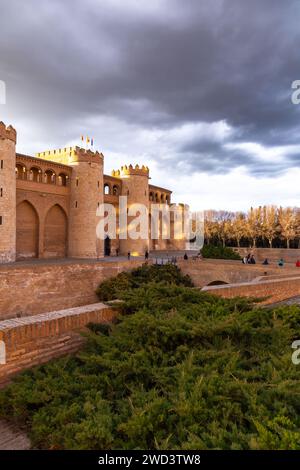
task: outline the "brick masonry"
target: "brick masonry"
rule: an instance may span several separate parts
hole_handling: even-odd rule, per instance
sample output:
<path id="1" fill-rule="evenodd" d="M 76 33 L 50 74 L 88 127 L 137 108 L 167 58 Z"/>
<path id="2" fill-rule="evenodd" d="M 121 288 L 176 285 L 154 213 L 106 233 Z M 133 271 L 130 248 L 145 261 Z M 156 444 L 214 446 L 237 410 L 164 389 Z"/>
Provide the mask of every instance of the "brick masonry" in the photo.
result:
<path id="1" fill-rule="evenodd" d="M 20 317 L 91 304 L 98 301 L 95 290 L 99 283 L 108 278 L 115 276 L 120 272 L 133 269 L 141 265 L 144 261 L 143 258 L 129 261 L 125 260 L 115 261 L 72 261 L 68 262 L 64 261 L 46 262 L 15 263 L 10 265 L 0 265 L 0 320 L 16 317 Z"/>
<path id="2" fill-rule="evenodd" d="M 258 279 L 252 282 L 236 284 L 231 284 L 220 286 L 208 286 L 203 288 L 203 290 L 215 295 L 226 298 L 243 297 L 248 297 L 267 298 L 261 303 L 266 304 L 270 304 L 282 301 L 300 295 L 300 273 L 298 277 L 286 277 L 286 276 L 270 279 Z"/>
<path id="3" fill-rule="evenodd" d="M 244 265 L 239 261 L 215 260 L 211 259 L 199 260 L 193 260 L 191 259 L 187 261 L 180 260 L 178 264 L 182 271 L 190 276 L 197 287 L 203 287 L 208 285 L 212 282 L 219 281 L 231 284 L 252 281 L 258 277 L 263 276 L 266 278 L 276 275 L 285 275 L 292 276 L 300 274 L 300 269 L 292 265 L 288 265 L 283 268 L 278 267 L 275 263 L 268 266 L 262 266 L 261 264 L 251 265 Z"/>
<path id="4" fill-rule="evenodd" d="M 300 249 L 273 248 L 252 248 L 254 249 L 246 248 L 233 248 L 239 252 L 241 256 L 245 256 L 249 253 L 253 253 L 255 257 L 258 262 L 262 262 L 267 257 L 269 261 L 276 262 L 282 257 L 286 263 L 295 263 L 300 257 Z"/>
<path id="5" fill-rule="evenodd" d="M 5 384 L 11 376 L 31 366 L 42 363 L 61 355 L 76 351 L 84 340 L 80 333 L 89 322 L 111 322 L 114 316 L 114 311 L 103 304 L 98 304 L 95 289 L 101 281 L 116 275 L 122 271 L 133 269 L 143 263 L 144 259 L 108 261 L 63 261 L 1 265 L 0 273 L 0 384 Z M 294 267 L 265 267 L 260 265 L 245 266 L 238 262 L 215 260 L 190 260 L 180 261 L 179 265 L 184 273 L 190 275 L 197 287 L 203 287 L 216 280 L 231 283 L 224 286 L 213 286 L 204 288 L 213 294 L 225 297 L 247 296 L 256 297 L 270 297 L 269 303 L 278 301 L 300 294 L 300 270 Z"/>
<path id="6" fill-rule="evenodd" d="M 120 253 L 126 255 L 128 251 L 142 255 L 149 249 L 183 249 L 185 245 L 184 235 L 179 241 L 174 239 L 174 219 L 171 215 L 171 232 L 168 240 L 164 240 L 162 227 L 166 224 L 165 219 L 161 214 L 159 237 L 151 239 L 151 233 L 146 231 L 145 240 L 129 238 L 123 240 L 123 236 L 130 224 L 130 218 L 138 213 L 137 202 L 149 208 L 150 201 L 169 207 L 171 203 L 171 191 L 165 188 L 149 185 L 149 167 L 136 165 L 122 166 L 120 170 L 113 171 L 111 176 L 104 175 L 104 157 L 102 153 L 74 146 L 40 152 L 33 156 L 16 153 L 16 142 L 17 134 L 15 129 L 0 122 L 0 263 L 33 258 L 84 258 L 88 259 L 103 258 L 104 252 L 114 254 Z M 119 232 L 107 239 L 106 250 L 102 234 L 104 229 L 99 223 L 105 215 L 102 211 L 102 202 L 112 203 L 115 209 L 117 227 L 120 217 L 119 195 L 128 197 L 127 211 L 128 219 L 121 229 L 122 237 L 119 238 Z"/>
<path id="7" fill-rule="evenodd" d="M 111 308 L 101 303 L 96 304 L 40 314 L 23 318 L 17 318 L 6 320 L 0 322 L 0 342 L 5 348 L 5 356 L 2 348 L 2 364 L 0 364 L 0 385 L 6 384 L 13 375 L 25 369 L 48 361 L 53 358 L 76 351 L 85 340 L 81 333 L 89 322 L 102 323 L 109 323 L 115 318 L 115 311 Z"/>

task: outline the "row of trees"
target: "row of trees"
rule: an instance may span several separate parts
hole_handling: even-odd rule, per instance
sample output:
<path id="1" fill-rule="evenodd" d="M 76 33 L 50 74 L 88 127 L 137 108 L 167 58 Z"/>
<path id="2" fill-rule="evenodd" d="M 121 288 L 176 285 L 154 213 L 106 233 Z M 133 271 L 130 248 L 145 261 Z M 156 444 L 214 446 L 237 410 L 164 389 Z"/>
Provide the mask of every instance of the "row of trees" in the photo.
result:
<path id="1" fill-rule="evenodd" d="M 222 243 L 223 246 L 261 246 L 267 246 L 272 247 L 275 239 L 288 248 L 290 248 L 292 241 L 300 244 L 300 213 L 298 208 L 285 208 L 273 206 L 261 206 L 257 208 L 251 208 L 248 213 L 220 211 L 205 211 L 205 240 L 207 244 Z"/>

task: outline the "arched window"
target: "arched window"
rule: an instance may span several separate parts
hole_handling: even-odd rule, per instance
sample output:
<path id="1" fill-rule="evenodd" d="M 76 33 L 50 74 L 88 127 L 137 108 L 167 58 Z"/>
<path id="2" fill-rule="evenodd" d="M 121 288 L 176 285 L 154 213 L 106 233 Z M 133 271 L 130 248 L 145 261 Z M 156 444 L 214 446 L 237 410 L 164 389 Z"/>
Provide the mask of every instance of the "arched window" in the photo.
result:
<path id="1" fill-rule="evenodd" d="M 26 179 L 26 169 L 25 165 L 21 164 L 18 163 L 16 166 L 16 175 L 17 179 Z"/>
<path id="2" fill-rule="evenodd" d="M 161 202 L 164 203 L 165 201 L 165 199 L 164 194 L 161 194 Z"/>
<path id="3" fill-rule="evenodd" d="M 157 192 L 155 195 L 155 202 L 159 202 L 159 196 Z"/>
<path id="4" fill-rule="evenodd" d="M 58 181 L 60 186 L 67 186 L 67 184 L 68 176 L 64 173 L 60 173 L 58 177 Z"/>
<path id="5" fill-rule="evenodd" d="M 107 184 L 104 184 L 104 193 L 105 195 L 109 195 L 110 193 L 110 188 L 109 184 L 105 183 Z"/>
<path id="6" fill-rule="evenodd" d="M 37 182 L 41 182 L 41 175 L 42 173 L 40 169 L 36 167 L 32 167 L 30 170 L 30 180 L 33 181 Z"/>
<path id="7" fill-rule="evenodd" d="M 55 184 L 55 172 L 52 170 L 50 169 L 45 171 L 45 183 L 50 184 Z"/>
<path id="8" fill-rule="evenodd" d="M 153 201 L 154 197 L 153 192 L 151 192 L 150 191 L 149 196 L 150 201 Z"/>
<path id="9" fill-rule="evenodd" d="M 114 185 L 113 188 L 113 195 L 117 196 L 118 194 L 119 196 L 119 187 L 116 185 Z"/>

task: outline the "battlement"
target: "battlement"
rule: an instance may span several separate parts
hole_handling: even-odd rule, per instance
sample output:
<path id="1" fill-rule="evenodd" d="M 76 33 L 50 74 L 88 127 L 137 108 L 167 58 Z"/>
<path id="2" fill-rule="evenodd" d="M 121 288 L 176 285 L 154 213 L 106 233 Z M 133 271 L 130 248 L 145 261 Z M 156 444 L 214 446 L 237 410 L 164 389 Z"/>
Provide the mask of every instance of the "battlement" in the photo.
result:
<path id="1" fill-rule="evenodd" d="M 95 152 L 89 149 L 85 149 L 78 146 L 74 146 L 72 147 L 68 147 L 50 150 L 42 152 L 36 153 L 36 157 L 42 159 L 69 165 L 75 162 L 101 163 L 104 157 L 103 154 L 97 151 Z"/>
<path id="2" fill-rule="evenodd" d="M 16 143 L 17 135 L 16 131 L 11 125 L 7 126 L 1 121 L 0 124 L 0 139 L 8 139 Z"/>
<path id="3" fill-rule="evenodd" d="M 132 163 L 129 166 L 125 165 L 126 166 L 121 166 L 121 169 L 117 170 L 112 170 L 111 175 L 111 176 L 115 177 L 119 177 L 119 178 L 131 176 L 131 175 L 146 176 L 149 178 L 149 169 L 147 166 L 143 166 L 145 165 L 140 166 L 137 164 L 133 167 Z"/>

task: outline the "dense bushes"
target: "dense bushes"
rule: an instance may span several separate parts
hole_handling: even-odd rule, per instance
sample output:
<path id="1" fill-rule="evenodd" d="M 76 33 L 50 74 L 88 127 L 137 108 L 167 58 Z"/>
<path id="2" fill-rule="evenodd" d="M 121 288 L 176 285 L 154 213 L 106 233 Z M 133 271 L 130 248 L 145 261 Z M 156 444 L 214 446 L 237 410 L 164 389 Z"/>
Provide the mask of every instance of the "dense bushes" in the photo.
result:
<path id="1" fill-rule="evenodd" d="M 117 285 L 118 294 L 123 300 L 123 316 L 109 329 L 93 328 L 85 348 L 75 357 L 60 359 L 22 374 L 15 382 L 0 394 L 0 415 L 27 423 L 34 447 L 42 448 L 85 449 L 261 449 L 300 449 L 300 415 L 299 370 L 291 361 L 291 343 L 298 335 L 300 328 L 300 310 L 296 307 L 282 307 L 274 311 L 255 308 L 245 299 L 221 299 L 185 286 L 188 280 L 184 277 L 181 284 L 179 271 L 172 271 L 177 284 L 169 284 L 172 267 L 146 267 L 126 276 L 123 289 L 124 275 L 106 284 L 107 289 L 99 288 L 99 296 L 115 297 Z M 151 281 L 159 278 L 161 283 Z"/>
<path id="2" fill-rule="evenodd" d="M 189 276 L 183 275 L 179 269 L 175 266 L 170 264 L 163 267 L 159 265 L 145 265 L 129 272 L 122 272 L 117 277 L 106 280 L 100 285 L 96 291 L 100 300 L 104 301 L 122 298 L 122 295 L 129 289 L 134 289 L 150 282 L 160 283 L 161 282 L 189 287 L 194 286 Z"/>
<path id="3" fill-rule="evenodd" d="M 213 245 L 204 245 L 201 251 L 203 258 L 224 259 L 241 260 L 239 253 L 235 252 L 233 249 L 228 247 L 224 247 L 220 245 L 215 246 Z"/>

